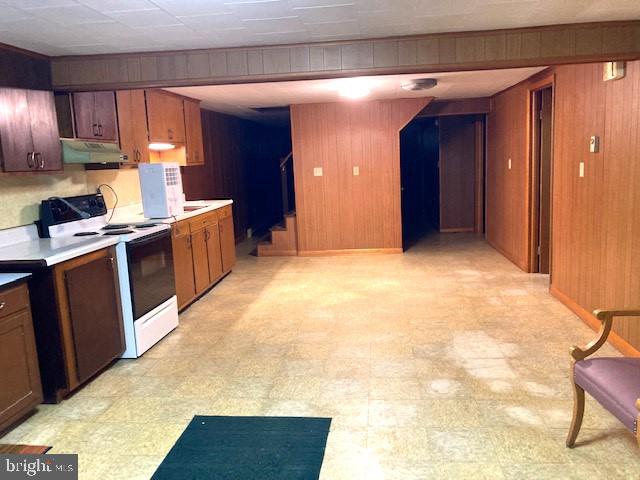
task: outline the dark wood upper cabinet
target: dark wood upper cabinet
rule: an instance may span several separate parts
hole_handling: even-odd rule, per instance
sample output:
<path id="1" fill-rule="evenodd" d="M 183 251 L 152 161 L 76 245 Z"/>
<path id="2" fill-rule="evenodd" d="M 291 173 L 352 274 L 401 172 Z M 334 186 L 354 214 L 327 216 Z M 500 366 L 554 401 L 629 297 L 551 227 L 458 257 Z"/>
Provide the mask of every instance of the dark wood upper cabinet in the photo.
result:
<path id="1" fill-rule="evenodd" d="M 42 390 L 31 315 L 29 303 L 29 297 L 26 282 L 18 285 L 0 290 L 0 305 L 4 305 L 0 311 L 0 386 L 0 432 L 25 415 L 43 400 Z"/>
<path id="2" fill-rule="evenodd" d="M 149 133 L 149 138 L 150 142 L 185 143 L 185 125 L 183 99 L 179 96 L 159 90 L 145 90 Z"/>
<path id="3" fill-rule="evenodd" d="M 3 172 L 58 171 L 62 169 L 61 149 L 60 145 L 53 93 L 47 91 L 0 88 L 0 158 Z"/>
<path id="4" fill-rule="evenodd" d="M 72 94 L 72 98 L 75 126 L 76 137 L 81 139 L 105 141 L 110 142 L 117 140 L 117 122 L 115 92 L 110 91 L 103 92 L 80 92 Z"/>
<path id="5" fill-rule="evenodd" d="M 200 102 L 195 100 L 188 99 L 184 99 L 183 103 L 184 107 L 185 130 L 186 138 L 186 160 L 187 166 L 192 165 L 204 165 L 203 137 L 201 116 L 200 107 Z"/>
<path id="6" fill-rule="evenodd" d="M 121 149 L 127 154 L 128 158 L 127 164 L 132 165 L 149 162 L 149 158 L 147 122 L 147 117 L 144 90 L 124 90 L 116 92 L 117 113 L 118 117 L 119 139 Z"/>

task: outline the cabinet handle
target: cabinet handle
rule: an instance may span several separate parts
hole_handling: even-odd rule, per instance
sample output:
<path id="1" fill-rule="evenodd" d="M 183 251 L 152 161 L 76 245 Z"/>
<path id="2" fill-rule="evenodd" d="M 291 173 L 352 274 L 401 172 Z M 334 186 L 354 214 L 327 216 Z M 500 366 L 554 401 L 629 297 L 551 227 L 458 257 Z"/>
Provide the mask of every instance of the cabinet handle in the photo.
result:
<path id="1" fill-rule="evenodd" d="M 209 230 L 205 230 L 205 239 L 207 242 L 210 238 L 210 234 Z"/>
<path id="2" fill-rule="evenodd" d="M 37 164 L 36 165 L 36 169 L 44 169 L 45 165 L 45 160 L 41 153 L 42 152 L 35 152 L 34 154 L 34 158 L 38 160 Z"/>
<path id="3" fill-rule="evenodd" d="M 98 134 L 101 138 L 103 135 L 103 128 L 102 124 L 98 124 Z"/>
<path id="4" fill-rule="evenodd" d="M 187 239 L 187 243 L 188 249 L 191 249 L 192 247 L 192 243 L 191 236 L 188 236 Z"/>
<path id="5" fill-rule="evenodd" d="M 28 152 L 27 157 L 27 164 L 30 169 L 34 168 L 34 166 L 35 152 Z"/>
<path id="6" fill-rule="evenodd" d="M 5 308 L 6 304 L 6 302 L 2 301 L 4 302 L 0 302 L 0 310 L 3 310 Z"/>
<path id="7" fill-rule="evenodd" d="M 93 128 L 93 135 L 97 137 L 98 135 L 99 137 L 98 126 L 98 125 L 94 123 L 92 126 Z"/>
<path id="8" fill-rule="evenodd" d="M 168 136 L 169 140 L 172 140 L 173 138 L 173 131 L 172 129 L 168 129 Z"/>

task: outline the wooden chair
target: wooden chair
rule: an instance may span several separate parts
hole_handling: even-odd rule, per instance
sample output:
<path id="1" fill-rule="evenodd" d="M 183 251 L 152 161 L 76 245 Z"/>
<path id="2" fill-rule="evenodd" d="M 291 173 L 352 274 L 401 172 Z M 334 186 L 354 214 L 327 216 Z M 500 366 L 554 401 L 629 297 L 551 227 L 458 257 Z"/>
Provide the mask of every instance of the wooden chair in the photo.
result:
<path id="1" fill-rule="evenodd" d="M 575 346 L 570 349 L 571 361 L 571 380 L 574 390 L 574 403 L 573 418 L 566 441 L 567 447 L 573 447 L 582 423 L 585 403 L 585 390 L 605 408 L 617 418 L 635 435 L 640 447 L 640 358 L 622 357 L 606 357 L 586 359 L 600 349 L 607 339 L 611 330 L 614 317 L 640 317 L 640 310 L 628 310 L 612 311 L 597 310 L 593 313 L 602 323 L 598 336 L 586 346 L 581 348 Z"/>

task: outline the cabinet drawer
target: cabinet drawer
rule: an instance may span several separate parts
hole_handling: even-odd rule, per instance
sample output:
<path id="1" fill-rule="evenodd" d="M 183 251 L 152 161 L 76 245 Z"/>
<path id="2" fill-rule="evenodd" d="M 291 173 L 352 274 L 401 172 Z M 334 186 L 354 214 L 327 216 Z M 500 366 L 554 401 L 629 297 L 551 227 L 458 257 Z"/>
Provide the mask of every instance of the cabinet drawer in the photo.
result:
<path id="1" fill-rule="evenodd" d="M 27 286 L 24 283 L 0 292 L 0 318 L 4 317 L 28 307 L 29 303 L 29 298 Z"/>
<path id="2" fill-rule="evenodd" d="M 183 221 L 176 222 L 172 224 L 172 236 L 174 237 L 186 235 L 189 235 L 190 231 L 190 224 L 188 220 L 181 220 Z"/>
<path id="3" fill-rule="evenodd" d="M 231 205 L 228 205 L 216 210 L 217 211 L 217 215 L 219 220 L 229 217 L 232 215 L 232 209 Z"/>
<path id="4" fill-rule="evenodd" d="M 215 212 L 210 212 L 210 213 L 199 215 L 195 217 L 190 220 L 191 232 L 195 232 L 214 224 L 217 224 L 218 218 Z"/>

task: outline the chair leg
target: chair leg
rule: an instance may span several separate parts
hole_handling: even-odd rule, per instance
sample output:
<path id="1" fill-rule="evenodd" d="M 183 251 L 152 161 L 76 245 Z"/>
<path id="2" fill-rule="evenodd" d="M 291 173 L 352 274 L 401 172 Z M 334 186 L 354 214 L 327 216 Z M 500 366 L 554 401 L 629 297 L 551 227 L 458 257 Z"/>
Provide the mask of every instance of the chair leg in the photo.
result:
<path id="1" fill-rule="evenodd" d="M 573 385 L 574 389 L 574 403 L 573 416 L 566 442 L 566 447 L 572 448 L 574 445 L 582 423 L 585 406 L 585 393 L 583 388 L 574 383 Z"/>

